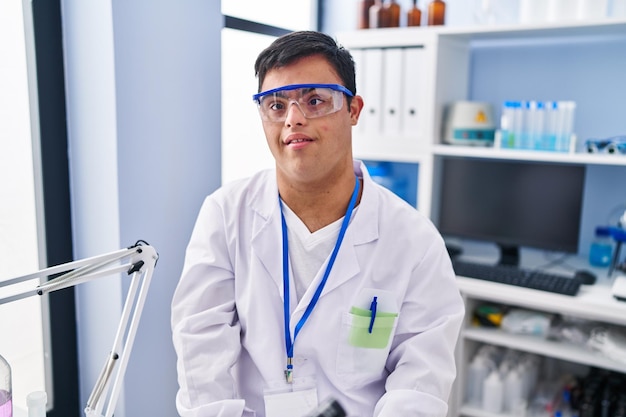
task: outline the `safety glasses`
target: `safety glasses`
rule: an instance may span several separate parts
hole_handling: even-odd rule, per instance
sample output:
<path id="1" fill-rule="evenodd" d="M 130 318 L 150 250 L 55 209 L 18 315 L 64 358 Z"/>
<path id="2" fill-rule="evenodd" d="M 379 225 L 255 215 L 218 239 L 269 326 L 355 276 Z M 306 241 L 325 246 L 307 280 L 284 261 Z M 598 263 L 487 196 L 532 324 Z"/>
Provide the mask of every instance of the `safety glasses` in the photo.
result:
<path id="1" fill-rule="evenodd" d="M 305 117 L 309 119 L 325 116 L 339 111 L 343 106 L 343 98 L 344 94 L 351 97 L 354 96 L 352 92 L 343 86 L 336 84 L 292 84 L 258 93 L 253 96 L 253 100 L 257 103 L 260 115 L 263 121 L 274 122 L 284 122 L 291 104 L 296 104 Z"/>

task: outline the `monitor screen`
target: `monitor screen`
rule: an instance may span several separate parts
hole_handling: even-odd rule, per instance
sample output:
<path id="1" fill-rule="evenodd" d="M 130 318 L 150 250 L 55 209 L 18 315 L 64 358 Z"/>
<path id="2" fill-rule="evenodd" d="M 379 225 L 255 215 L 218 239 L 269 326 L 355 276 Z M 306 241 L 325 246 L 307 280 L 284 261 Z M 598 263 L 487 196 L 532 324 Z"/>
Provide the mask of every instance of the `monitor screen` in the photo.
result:
<path id="1" fill-rule="evenodd" d="M 442 159 L 441 185 L 438 218 L 438 228 L 443 235 L 497 243 L 502 251 L 501 263 L 517 263 L 519 248 L 524 246 L 568 253 L 576 253 L 578 249 L 585 171 L 584 165 L 561 164 L 537 162 L 491 160 L 447 157 Z M 514 259 L 505 259 L 507 253 L 512 255 Z"/>

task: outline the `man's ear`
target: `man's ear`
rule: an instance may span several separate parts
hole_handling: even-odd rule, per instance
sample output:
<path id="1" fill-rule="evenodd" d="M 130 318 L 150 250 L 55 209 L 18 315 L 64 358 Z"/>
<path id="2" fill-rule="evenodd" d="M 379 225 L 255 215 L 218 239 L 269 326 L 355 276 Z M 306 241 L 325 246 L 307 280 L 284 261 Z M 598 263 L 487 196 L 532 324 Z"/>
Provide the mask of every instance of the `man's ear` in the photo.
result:
<path id="1" fill-rule="evenodd" d="M 352 124 L 353 126 L 357 124 L 359 117 L 364 105 L 363 98 L 359 95 L 357 95 L 352 98 L 349 109 L 351 117 Z"/>

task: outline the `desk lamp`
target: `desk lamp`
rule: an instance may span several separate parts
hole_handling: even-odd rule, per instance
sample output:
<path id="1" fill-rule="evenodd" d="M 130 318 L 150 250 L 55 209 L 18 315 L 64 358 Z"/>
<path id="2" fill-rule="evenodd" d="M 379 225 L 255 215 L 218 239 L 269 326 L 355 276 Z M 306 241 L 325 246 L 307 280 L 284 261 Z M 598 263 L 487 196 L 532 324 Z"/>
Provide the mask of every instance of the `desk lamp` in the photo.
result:
<path id="1" fill-rule="evenodd" d="M 132 278 L 113 345 L 86 405 L 84 412 L 86 417 L 112 417 L 115 409 L 132 347 L 154 269 L 158 259 L 158 255 L 154 248 L 143 241 L 139 241 L 132 246 L 112 252 L 43 269 L 37 272 L 0 282 L 0 287 L 6 287 L 30 280 L 46 281 L 31 289 L 0 298 L 0 305 L 35 295 L 42 295 L 102 277 L 124 272 Z M 106 402 L 107 406 L 104 414 L 101 414 Z M 56 277 L 47 280 L 52 274 Z"/>

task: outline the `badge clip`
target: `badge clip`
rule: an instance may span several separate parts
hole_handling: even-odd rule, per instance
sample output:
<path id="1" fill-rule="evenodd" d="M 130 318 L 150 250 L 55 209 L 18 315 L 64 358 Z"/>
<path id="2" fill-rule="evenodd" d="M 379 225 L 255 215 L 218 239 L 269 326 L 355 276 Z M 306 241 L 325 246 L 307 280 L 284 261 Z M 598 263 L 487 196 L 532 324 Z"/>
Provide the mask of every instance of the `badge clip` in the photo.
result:
<path id="1" fill-rule="evenodd" d="M 294 383 L 293 382 L 293 376 L 292 372 L 293 368 L 292 362 L 292 358 L 288 358 L 287 361 L 287 366 L 285 372 L 284 370 L 286 382 L 290 384 Z"/>

